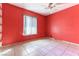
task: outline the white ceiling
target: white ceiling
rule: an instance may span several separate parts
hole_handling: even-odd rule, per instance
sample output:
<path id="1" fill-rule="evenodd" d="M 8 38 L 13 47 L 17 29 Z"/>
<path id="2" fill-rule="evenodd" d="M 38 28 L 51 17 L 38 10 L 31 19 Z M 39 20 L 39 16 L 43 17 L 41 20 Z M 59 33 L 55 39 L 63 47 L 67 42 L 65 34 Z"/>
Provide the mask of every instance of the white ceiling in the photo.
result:
<path id="1" fill-rule="evenodd" d="M 48 7 L 48 4 L 50 3 L 11 3 L 11 4 L 22 8 L 27 9 L 34 12 L 38 13 L 45 16 L 49 15 L 62 10 L 73 6 L 78 4 L 76 3 L 56 3 L 56 6 L 54 7 L 50 10 Z"/>

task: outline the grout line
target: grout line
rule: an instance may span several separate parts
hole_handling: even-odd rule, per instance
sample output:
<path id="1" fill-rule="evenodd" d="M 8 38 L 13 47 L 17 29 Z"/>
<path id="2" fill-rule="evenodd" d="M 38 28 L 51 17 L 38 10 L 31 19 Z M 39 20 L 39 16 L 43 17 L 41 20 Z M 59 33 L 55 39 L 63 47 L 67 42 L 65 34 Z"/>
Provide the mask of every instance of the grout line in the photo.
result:
<path id="1" fill-rule="evenodd" d="M 59 44 L 61 43 L 58 43 L 52 50 L 56 48 L 58 45 Z M 53 51 L 53 53 L 54 53 L 54 52 Z"/>
<path id="2" fill-rule="evenodd" d="M 67 51 L 69 46 L 68 45 L 61 55 L 62 57 L 63 55 L 66 51 Z"/>
<path id="3" fill-rule="evenodd" d="M 16 56 L 15 53 L 15 46 L 14 49 L 14 56 Z"/>
<path id="4" fill-rule="evenodd" d="M 27 52 L 25 53 L 28 54 L 27 57 L 29 54 L 27 50 L 26 50 L 24 46 L 22 46 L 23 50 Z"/>

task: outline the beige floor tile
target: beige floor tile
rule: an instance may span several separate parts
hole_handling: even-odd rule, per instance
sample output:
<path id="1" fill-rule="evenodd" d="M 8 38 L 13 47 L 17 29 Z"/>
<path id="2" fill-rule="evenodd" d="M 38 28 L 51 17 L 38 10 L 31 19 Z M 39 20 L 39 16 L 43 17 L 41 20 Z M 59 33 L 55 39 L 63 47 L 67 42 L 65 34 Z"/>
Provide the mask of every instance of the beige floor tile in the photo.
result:
<path id="1" fill-rule="evenodd" d="M 54 38 L 50 39 L 52 38 L 46 39 L 48 38 L 44 39 L 46 38 L 43 39 L 34 41 L 27 43 L 26 42 L 21 44 L 17 44 L 14 46 L 2 48 L 0 50 L 0 56 L 75 56 L 79 55 L 79 46 L 69 43 L 63 42 L 65 41 L 58 40 L 52 39 Z"/>

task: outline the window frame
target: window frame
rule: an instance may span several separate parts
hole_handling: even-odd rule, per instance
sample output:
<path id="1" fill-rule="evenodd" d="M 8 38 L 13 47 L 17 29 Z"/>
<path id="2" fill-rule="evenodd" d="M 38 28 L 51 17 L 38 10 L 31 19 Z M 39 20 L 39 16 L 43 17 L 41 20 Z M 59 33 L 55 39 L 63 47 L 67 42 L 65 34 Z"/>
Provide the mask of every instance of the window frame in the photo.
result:
<path id="1" fill-rule="evenodd" d="M 38 23 L 37 25 L 38 20 L 37 19 L 39 19 L 35 16 L 25 15 L 23 15 L 23 35 L 26 36 L 37 35 L 38 33 Z M 35 17 L 36 18 L 36 33 L 32 34 L 33 33 L 29 34 L 29 35 L 24 33 L 25 29 L 25 18 L 26 16 Z M 31 30 L 32 32 L 32 29 Z"/>

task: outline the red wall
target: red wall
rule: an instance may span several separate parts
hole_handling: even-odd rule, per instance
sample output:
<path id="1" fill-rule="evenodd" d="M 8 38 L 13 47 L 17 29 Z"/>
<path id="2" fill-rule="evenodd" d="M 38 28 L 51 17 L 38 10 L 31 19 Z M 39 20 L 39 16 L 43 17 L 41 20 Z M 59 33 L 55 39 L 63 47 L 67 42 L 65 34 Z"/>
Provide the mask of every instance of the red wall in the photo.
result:
<path id="1" fill-rule="evenodd" d="M 45 16 L 40 15 L 30 11 L 17 7 L 14 6 L 9 4 L 4 4 L 2 5 L 3 9 L 3 37 L 2 41 L 3 45 L 11 44 L 17 42 L 22 41 L 26 41 L 24 40 L 28 41 L 29 39 L 29 41 L 34 39 L 37 38 L 45 37 L 45 32 L 46 32 L 45 30 L 46 26 L 45 28 L 45 23 L 46 19 L 45 21 Z M 38 34 L 37 35 L 25 36 L 22 35 L 23 31 L 23 16 L 24 14 L 32 16 L 36 16 L 38 19 Z"/>
<path id="2" fill-rule="evenodd" d="M 79 5 L 77 5 L 75 6 L 61 11 L 48 16 L 47 19 L 48 24 L 47 22 L 48 26 L 47 31 L 48 31 L 48 35 L 53 37 L 57 39 L 64 40 L 76 43 L 79 43 Z"/>
<path id="3" fill-rule="evenodd" d="M 64 40 L 76 43 L 79 43 L 79 5 L 77 5 L 75 6 L 61 11 L 50 15 L 46 17 L 30 11 L 24 9 L 8 4 L 4 4 L 2 5 L 3 9 L 3 40 L 2 38 L 3 45 L 12 44 L 16 42 L 25 41 L 25 40 L 28 41 L 34 40 L 34 39 L 43 37 L 50 36 L 57 39 Z M 23 14 L 24 14 L 32 16 L 36 16 L 38 19 L 38 33 L 37 35 L 25 36 L 22 35 L 23 31 Z"/>

